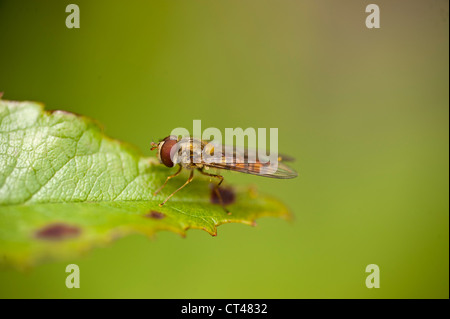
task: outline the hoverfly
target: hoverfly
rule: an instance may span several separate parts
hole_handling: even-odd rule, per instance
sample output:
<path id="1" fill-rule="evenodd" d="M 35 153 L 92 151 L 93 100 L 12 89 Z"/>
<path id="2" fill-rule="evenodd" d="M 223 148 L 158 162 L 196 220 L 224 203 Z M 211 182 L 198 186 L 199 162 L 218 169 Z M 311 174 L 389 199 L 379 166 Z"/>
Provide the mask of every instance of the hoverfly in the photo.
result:
<path id="1" fill-rule="evenodd" d="M 212 156 L 215 160 L 206 160 L 198 154 L 205 152 L 214 156 L 214 147 L 207 141 L 191 137 L 178 138 L 177 136 L 169 136 L 157 143 L 151 142 L 151 150 L 157 149 L 157 156 L 160 162 L 168 167 L 179 166 L 177 172 L 167 177 L 165 181 L 154 193 L 154 197 L 165 187 L 169 180 L 179 175 L 183 168 L 190 170 L 190 174 L 188 180 L 181 186 L 166 198 L 159 206 L 163 206 L 172 196 L 190 183 L 193 179 L 194 171 L 198 170 L 201 174 L 218 179 L 218 183 L 213 187 L 217 197 L 227 213 L 229 213 L 225 207 L 220 193 L 219 188 L 224 180 L 223 175 L 207 173 L 206 170 L 213 169 L 219 169 L 228 170 L 272 178 L 283 179 L 288 179 L 297 177 L 298 175 L 295 171 L 283 163 L 283 161 L 293 161 L 292 157 L 279 155 L 277 159 L 277 170 L 273 170 L 267 169 L 270 164 L 267 160 L 260 161 L 254 150 L 250 150 L 246 148 L 238 149 L 235 147 L 231 149 L 227 146 L 220 146 L 221 150 L 220 154 L 216 157 Z M 232 156 L 227 156 L 227 154 L 232 154 Z M 249 161 L 250 158 L 255 160 Z"/>

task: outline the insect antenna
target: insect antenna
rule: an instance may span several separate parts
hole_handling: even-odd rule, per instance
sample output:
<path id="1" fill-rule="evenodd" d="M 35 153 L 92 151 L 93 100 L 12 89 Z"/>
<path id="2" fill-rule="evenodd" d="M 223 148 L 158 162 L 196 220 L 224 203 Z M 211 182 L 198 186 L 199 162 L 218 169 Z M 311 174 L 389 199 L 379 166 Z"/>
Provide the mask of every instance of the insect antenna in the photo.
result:
<path id="1" fill-rule="evenodd" d="M 151 143 L 151 147 L 152 146 L 150 150 L 152 151 L 158 148 L 158 143 L 156 143 L 152 141 Z"/>

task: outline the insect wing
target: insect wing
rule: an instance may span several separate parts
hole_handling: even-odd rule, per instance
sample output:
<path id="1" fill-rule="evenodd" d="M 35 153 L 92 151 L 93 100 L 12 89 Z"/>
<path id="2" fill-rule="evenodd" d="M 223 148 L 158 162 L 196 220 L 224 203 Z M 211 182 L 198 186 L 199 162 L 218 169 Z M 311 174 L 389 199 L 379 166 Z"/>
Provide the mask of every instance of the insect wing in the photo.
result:
<path id="1" fill-rule="evenodd" d="M 222 146 L 222 153 L 220 159 L 212 162 L 203 162 L 204 166 L 213 168 L 230 170 L 255 175 L 273 178 L 286 179 L 297 177 L 298 175 L 293 169 L 281 162 L 283 158 L 279 156 L 276 169 L 270 165 L 269 157 L 265 156 L 264 158 L 260 157 L 257 151 L 253 149 L 242 148 L 238 147 Z M 293 157 L 286 157 L 292 161 Z"/>

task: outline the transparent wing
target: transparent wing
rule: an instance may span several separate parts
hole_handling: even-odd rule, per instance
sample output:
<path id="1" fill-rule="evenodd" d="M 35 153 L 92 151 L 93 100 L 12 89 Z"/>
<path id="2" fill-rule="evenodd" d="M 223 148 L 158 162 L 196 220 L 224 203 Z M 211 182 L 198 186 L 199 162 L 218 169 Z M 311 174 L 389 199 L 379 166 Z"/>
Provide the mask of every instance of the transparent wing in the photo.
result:
<path id="1" fill-rule="evenodd" d="M 298 176 L 297 172 L 282 162 L 283 161 L 293 161 L 294 159 L 288 156 L 278 154 L 277 161 L 277 165 L 271 166 L 269 156 L 265 155 L 260 155 L 257 150 L 245 148 L 225 146 L 216 146 L 215 149 L 221 147 L 222 154 L 216 154 L 212 160 L 201 161 L 203 165 L 213 168 L 229 170 L 266 177 L 284 179 L 294 178 Z M 207 153 L 214 154 L 214 149 L 207 151 Z M 207 147 L 205 143 L 203 147 Z M 265 152 L 261 152 L 262 154 L 266 154 Z"/>
<path id="2" fill-rule="evenodd" d="M 272 178 L 284 179 L 288 179 L 297 177 L 299 175 L 294 170 L 283 163 L 279 162 L 276 170 L 271 169 L 267 167 L 268 165 L 260 163 L 207 163 L 203 165 L 213 168 L 222 169 L 240 172 L 255 175 Z"/>

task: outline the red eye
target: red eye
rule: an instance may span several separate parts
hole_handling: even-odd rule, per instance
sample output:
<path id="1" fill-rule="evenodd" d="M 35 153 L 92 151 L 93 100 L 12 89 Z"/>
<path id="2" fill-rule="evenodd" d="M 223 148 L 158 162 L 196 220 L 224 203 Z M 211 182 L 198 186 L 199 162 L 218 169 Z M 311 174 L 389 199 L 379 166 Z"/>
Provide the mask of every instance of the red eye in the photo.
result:
<path id="1" fill-rule="evenodd" d="M 171 158 L 171 150 L 173 146 L 177 144 L 177 140 L 171 140 L 169 139 L 165 141 L 161 148 L 160 155 L 161 160 L 164 165 L 168 167 L 173 167 L 174 165 Z"/>

